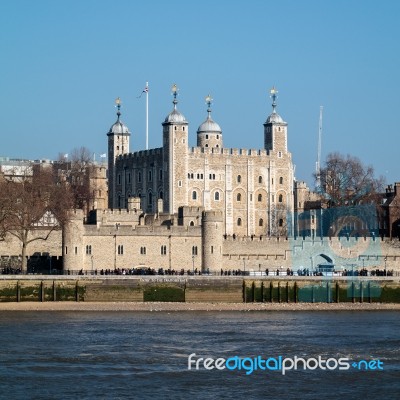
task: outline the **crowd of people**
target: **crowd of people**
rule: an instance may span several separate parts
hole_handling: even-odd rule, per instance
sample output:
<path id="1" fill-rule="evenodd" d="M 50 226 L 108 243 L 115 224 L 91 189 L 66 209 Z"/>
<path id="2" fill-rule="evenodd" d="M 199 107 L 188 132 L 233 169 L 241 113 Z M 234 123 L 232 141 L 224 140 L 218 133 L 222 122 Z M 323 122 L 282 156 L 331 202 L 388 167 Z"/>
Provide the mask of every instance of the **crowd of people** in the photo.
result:
<path id="1" fill-rule="evenodd" d="M 171 269 L 143 267 L 135 268 L 123 268 L 105 269 L 89 271 L 82 269 L 78 271 L 60 271 L 59 274 L 78 275 L 154 275 L 188 276 L 205 275 L 236 276 L 253 275 L 255 272 L 246 271 L 239 269 L 222 269 L 216 273 L 212 273 L 208 270 L 204 272 L 197 268 L 193 269 Z M 311 270 L 308 268 L 300 268 L 295 272 L 291 268 L 283 269 L 271 269 L 267 268 L 263 271 L 259 271 L 256 275 L 275 276 L 324 276 L 323 272 L 316 270 Z M 394 276 L 394 270 L 378 269 L 380 268 L 369 270 L 364 268 L 339 271 L 331 270 L 328 274 L 334 273 L 335 275 L 344 276 Z M 21 268 L 7 267 L 0 268 L 0 273 L 4 275 L 15 275 L 22 274 Z"/>

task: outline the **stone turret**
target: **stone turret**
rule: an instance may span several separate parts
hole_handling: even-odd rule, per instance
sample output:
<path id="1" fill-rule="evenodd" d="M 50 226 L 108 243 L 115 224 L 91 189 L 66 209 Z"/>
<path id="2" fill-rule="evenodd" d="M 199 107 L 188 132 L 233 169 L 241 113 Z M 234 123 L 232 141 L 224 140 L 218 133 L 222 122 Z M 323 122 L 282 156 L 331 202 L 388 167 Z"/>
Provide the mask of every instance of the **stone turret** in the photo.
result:
<path id="1" fill-rule="evenodd" d="M 208 114 L 207 118 L 199 127 L 197 131 L 197 147 L 222 148 L 223 146 L 222 135 L 222 131 L 220 127 L 211 117 L 211 105 L 212 99 L 209 94 L 206 98 L 206 102 L 208 106 L 207 112 Z"/>
<path id="2" fill-rule="evenodd" d="M 208 270 L 213 272 L 220 271 L 223 259 L 222 256 L 222 250 L 224 227 L 222 211 L 204 211 L 202 214 L 202 271 L 205 272 Z"/>
<path id="3" fill-rule="evenodd" d="M 84 235 L 84 211 L 78 209 L 70 212 L 70 218 L 63 228 L 62 237 L 62 245 L 63 267 L 64 271 L 69 270 L 79 270 L 83 268 L 84 262 L 84 254 L 87 253 L 90 257 L 91 249 L 84 249 L 82 243 L 82 239 Z"/>
<path id="4" fill-rule="evenodd" d="M 117 120 L 111 127 L 107 134 L 108 138 L 108 208 L 120 208 L 124 205 L 121 204 L 121 198 L 116 195 L 116 187 L 122 177 L 117 177 L 115 163 L 118 156 L 129 153 L 129 140 L 131 135 L 127 126 L 123 124 L 120 118 L 121 114 L 120 110 L 121 106 L 121 101 L 120 98 L 116 99 L 117 110 Z"/>
<path id="5" fill-rule="evenodd" d="M 276 104 L 277 95 L 278 91 L 274 88 L 270 90 L 272 101 L 273 99 L 272 105 L 273 111 L 268 117 L 264 125 L 264 147 L 267 151 L 271 152 L 277 152 L 279 158 L 282 157 L 282 154 L 287 153 L 287 124 L 276 111 L 277 103 Z"/>
<path id="6" fill-rule="evenodd" d="M 177 213 L 179 206 L 183 206 L 187 205 L 187 192 L 188 184 L 187 180 L 188 160 L 187 154 L 188 150 L 188 123 L 183 115 L 178 111 L 177 106 L 178 102 L 177 99 L 178 89 L 175 84 L 172 89 L 174 98 L 173 103 L 174 107 L 171 113 L 165 119 L 163 123 L 163 161 L 165 178 L 164 179 L 164 211 L 171 213 Z"/>

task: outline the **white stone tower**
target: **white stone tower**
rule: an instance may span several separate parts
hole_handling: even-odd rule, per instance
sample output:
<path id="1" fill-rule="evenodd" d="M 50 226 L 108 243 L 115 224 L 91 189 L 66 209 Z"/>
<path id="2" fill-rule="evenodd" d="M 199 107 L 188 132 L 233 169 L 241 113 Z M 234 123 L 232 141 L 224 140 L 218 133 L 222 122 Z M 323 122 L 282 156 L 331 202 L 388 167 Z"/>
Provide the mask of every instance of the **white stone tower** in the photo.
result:
<path id="1" fill-rule="evenodd" d="M 116 157 L 117 157 L 123 154 L 129 153 L 129 143 L 130 133 L 128 128 L 120 119 L 121 114 L 120 110 L 121 106 L 121 102 L 120 98 L 116 98 L 117 116 L 117 120 L 111 127 L 107 134 L 108 138 L 108 208 L 121 208 L 123 205 L 119 204 L 120 202 L 118 194 L 116 192 L 116 185 L 121 177 L 117 175 L 115 165 Z"/>
<path id="2" fill-rule="evenodd" d="M 212 99 L 209 94 L 206 98 L 206 103 L 208 106 L 207 112 L 208 114 L 207 118 L 199 127 L 197 131 L 197 147 L 223 148 L 222 131 L 220 127 L 211 117 L 211 109 Z"/>
<path id="3" fill-rule="evenodd" d="M 264 124 L 264 146 L 267 151 L 272 152 L 270 151 L 276 152 L 279 158 L 282 154 L 287 152 L 287 124 L 276 111 L 277 102 L 276 104 L 277 95 L 278 91 L 273 87 L 270 92 L 272 100 L 273 100 L 272 105 L 273 111 L 269 116 Z"/>
<path id="4" fill-rule="evenodd" d="M 174 84 L 172 88 L 172 93 L 174 97 L 173 103 L 174 107 L 171 113 L 167 116 L 162 124 L 163 128 L 163 159 L 164 181 L 164 211 L 171 213 L 177 213 L 179 207 L 187 205 L 188 179 L 187 175 L 188 171 L 188 123 L 183 115 L 177 109 L 177 102 L 178 88 Z"/>

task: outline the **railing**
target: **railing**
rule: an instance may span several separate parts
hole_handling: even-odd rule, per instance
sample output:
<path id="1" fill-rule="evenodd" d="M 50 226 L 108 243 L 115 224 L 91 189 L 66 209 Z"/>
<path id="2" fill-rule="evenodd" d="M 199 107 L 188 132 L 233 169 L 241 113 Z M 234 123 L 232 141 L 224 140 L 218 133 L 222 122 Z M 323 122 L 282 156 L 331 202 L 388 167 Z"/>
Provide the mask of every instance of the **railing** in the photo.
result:
<path id="1" fill-rule="evenodd" d="M 89 270 L 58 270 L 54 269 L 51 271 L 30 271 L 23 273 L 20 268 L 5 267 L 0 269 L 0 275 L 38 275 L 61 276 L 121 276 L 212 276 L 235 277 L 245 276 L 256 277 L 289 277 L 287 276 L 317 278 L 322 276 L 329 277 L 355 276 L 366 277 L 400 277 L 400 271 L 387 270 L 387 271 L 378 269 L 370 271 L 364 270 L 319 272 L 306 269 L 298 270 L 294 271 L 290 269 L 280 270 L 281 269 L 260 271 L 248 270 L 226 270 L 202 272 L 197 269 L 190 269 L 170 270 L 147 268 Z"/>

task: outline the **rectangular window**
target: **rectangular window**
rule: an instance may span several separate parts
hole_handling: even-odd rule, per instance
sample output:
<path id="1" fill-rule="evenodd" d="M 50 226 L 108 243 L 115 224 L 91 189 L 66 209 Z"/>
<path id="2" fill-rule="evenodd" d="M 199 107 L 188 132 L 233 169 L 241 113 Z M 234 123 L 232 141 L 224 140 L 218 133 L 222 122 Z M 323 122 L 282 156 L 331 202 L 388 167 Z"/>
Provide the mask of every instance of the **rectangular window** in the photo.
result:
<path id="1" fill-rule="evenodd" d="M 182 187 L 182 182 L 180 179 L 178 182 L 178 187 Z"/>
<path id="2" fill-rule="evenodd" d="M 75 247 L 75 255 L 77 255 L 78 251 L 78 247 Z"/>
<path id="3" fill-rule="evenodd" d="M 161 168 L 159 171 L 159 180 L 162 180 L 163 178 L 163 171 Z"/>

